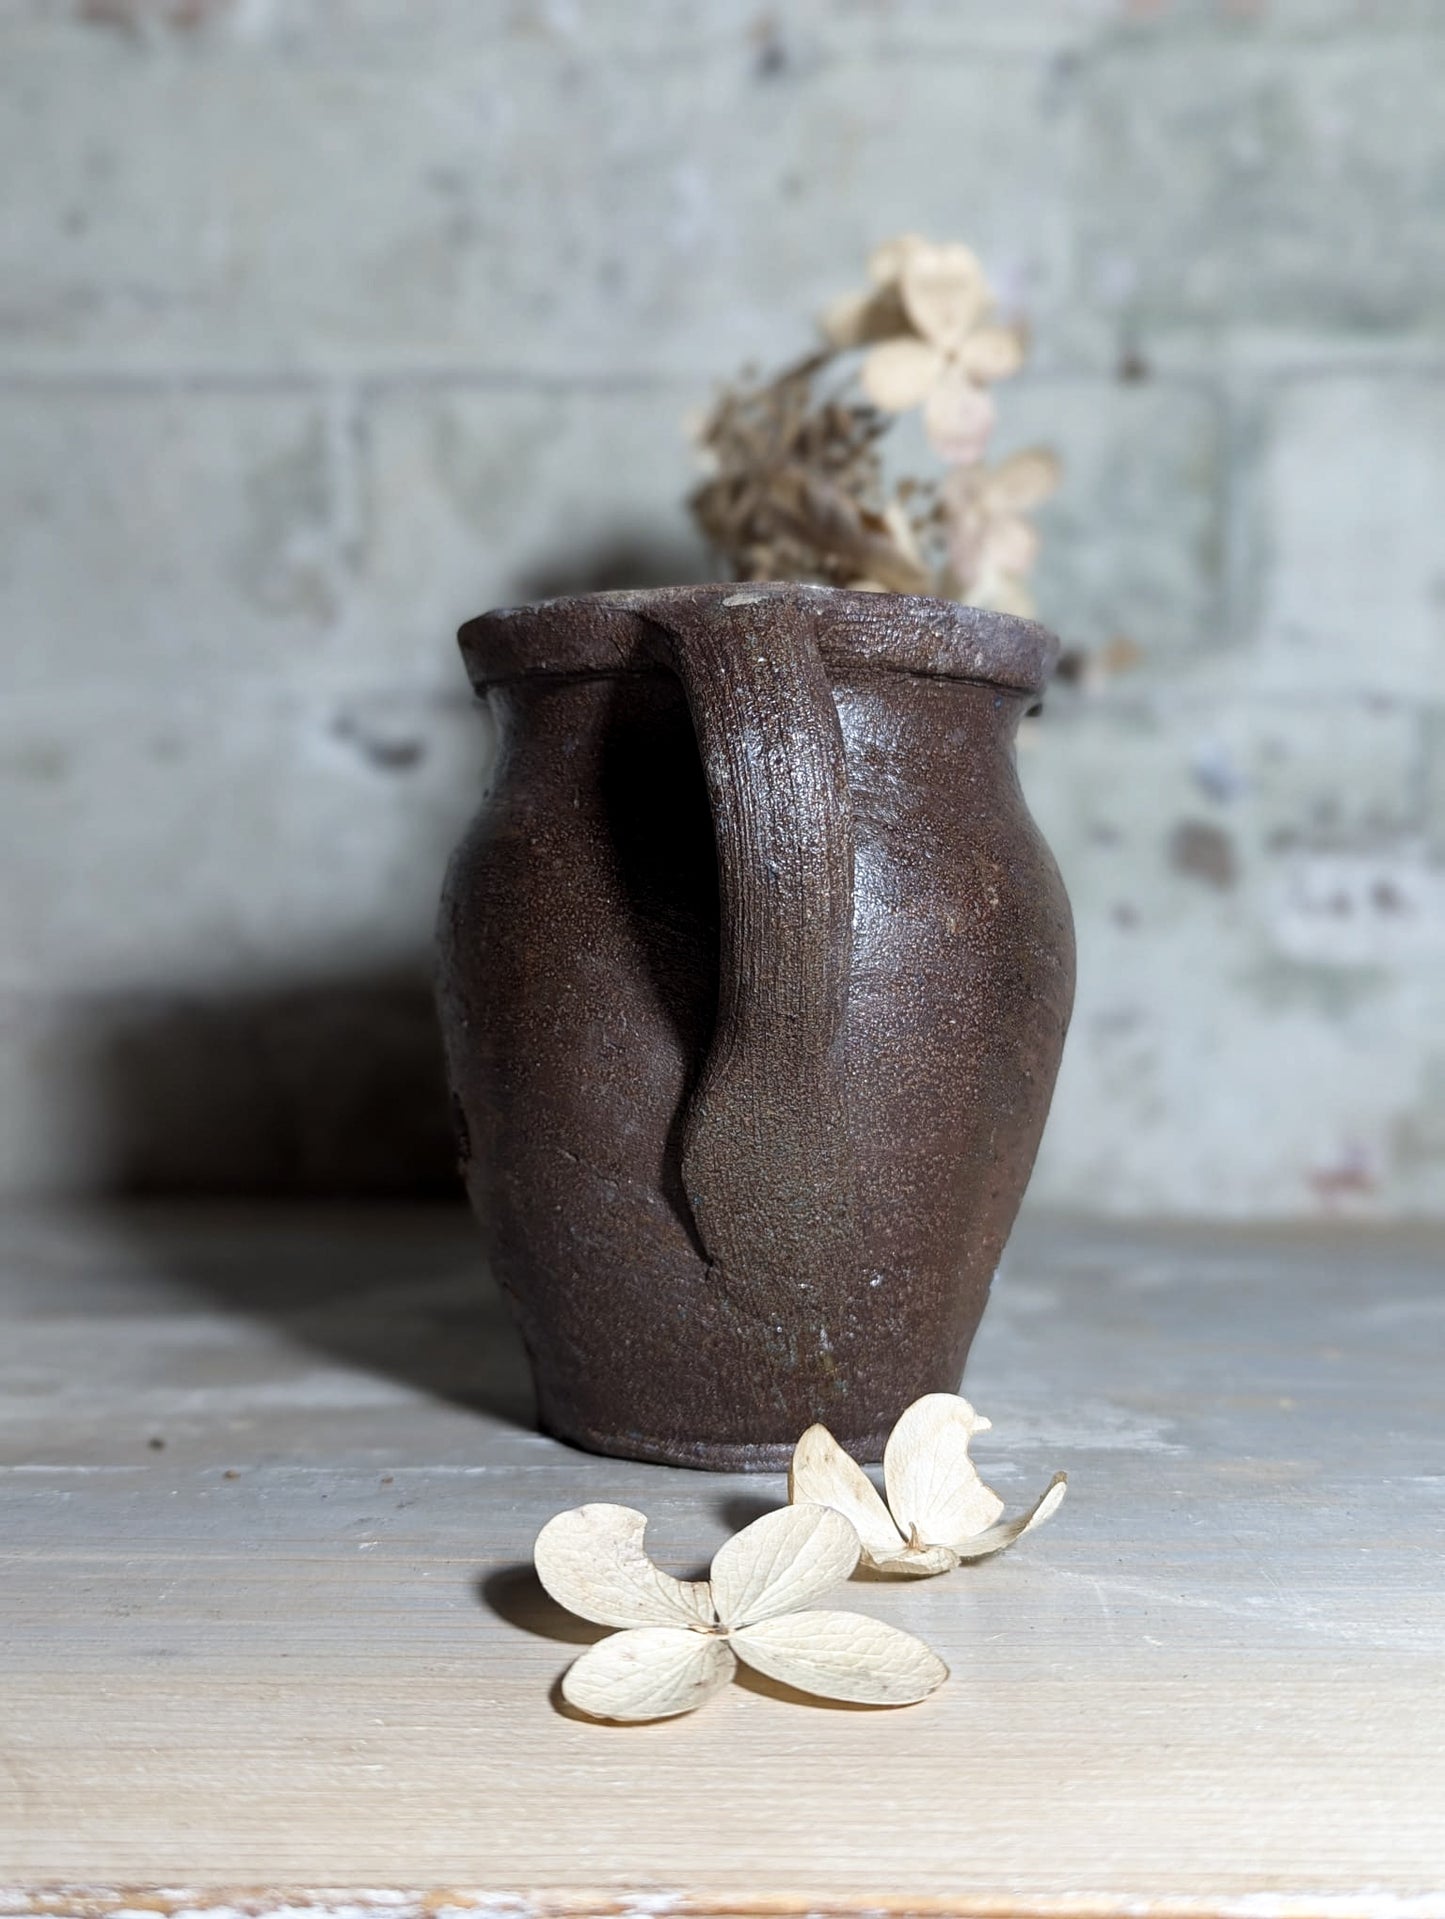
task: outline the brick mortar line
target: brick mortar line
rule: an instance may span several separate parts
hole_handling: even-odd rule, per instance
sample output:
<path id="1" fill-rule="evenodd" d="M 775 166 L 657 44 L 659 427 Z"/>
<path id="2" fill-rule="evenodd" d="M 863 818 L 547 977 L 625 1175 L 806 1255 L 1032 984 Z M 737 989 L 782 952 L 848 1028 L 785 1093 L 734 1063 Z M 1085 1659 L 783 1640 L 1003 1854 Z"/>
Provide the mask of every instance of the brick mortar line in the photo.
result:
<path id="1" fill-rule="evenodd" d="M 163 396 L 195 392 L 249 394 L 318 394 L 349 388 L 364 396 L 393 390 L 450 388 L 541 397 L 594 396 L 604 398 L 696 391 L 696 383 L 687 376 L 634 374 L 550 375 L 508 370 L 417 368 L 392 371 L 344 369 L 289 370 L 184 368 L 170 373 L 139 369 L 79 367 L 72 369 L 0 369 L 0 393 L 72 391 Z"/>
<path id="2" fill-rule="evenodd" d="M 641 373 L 551 374 L 516 369 L 446 368 L 348 369 L 182 368 L 173 372 L 80 366 L 75 368 L 0 368 L 0 394 L 93 393 L 144 397 L 188 394 L 320 395 L 347 389 L 366 399 L 396 392 L 457 391 L 537 398 L 691 397 L 701 403 L 729 370 L 714 368 L 658 375 Z M 1165 365 L 1137 381 L 1121 381 L 1114 363 L 1064 365 L 1033 371 L 1010 383 L 1002 395 L 1075 385 L 1216 394 L 1229 384 L 1250 384 L 1264 391 L 1277 386 L 1368 379 L 1394 384 L 1432 384 L 1445 380 L 1445 351 L 1431 347 L 1424 356 L 1403 363 L 1397 359 L 1354 359 L 1254 368 L 1215 357 L 1192 369 Z"/>
<path id="3" fill-rule="evenodd" d="M 1402 21 L 1363 28 L 1357 25 L 1285 26 L 1267 20 L 1257 23 L 1192 21 L 1156 26 L 1121 23 L 1067 25 L 1013 42 L 949 35 L 901 40 L 863 34 L 851 44 L 828 38 L 828 28 L 806 29 L 791 40 L 805 56 L 800 72 L 756 75 L 756 56 L 743 35 L 695 33 L 663 45 L 649 37 L 560 38 L 539 44 L 515 39 L 503 51 L 518 65 L 539 65 L 565 57 L 632 63 L 641 71 L 691 70 L 699 54 L 735 55 L 739 75 L 777 86 L 807 82 L 830 68 L 951 64 L 1031 65 L 1065 56 L 1194 54 L 1204 51 L 1298 54 L 1439 44 L 1445 35 L 1437 24 Z M 148 68 L 240 70 L 280 66 L 303 75 L 426 79 L 451 71 L 458 58 L 497 60 L 497 48 L 481 39 L 434 38 L 436 51 L 396 60 L 397 43 L 378 35 L 342 48 L 224 36 L 191 41 L 175 30 L 130 34 L 20 23 L 0 26 L 0 43 L 16 54 L 71 65 L 129 62 Z"/>
<path id="4" fill-rule="evenodd" d="M 84 722 L 88 713 L 137 703 L 160 716 L 171 715 L 198 704 L 209 713 L 215 695 L 261 703 L 288 702 L 303 710 L 349 703 L 404 701 L 419 717 L 486 713 L 486 703 L 471 690 L 459 656 L 455 657 L 455 685 L 422 675 L 412 678 L 399 674 L 357 677 L 309 676 L 304 669 L 288 668 L 269 673 L 246 666 L 217 665 L 187 668 L 184 679 L 164 668 L 146 677 L 120 670 L 113 674 L 86 672 L 84 688 L 77 688 L 74 676 L 4 690 L 0 738 L 59 713 Z M 216 717 L 214 730 L 220 731 L 235 707 Z"/>
<path id="5" fill-rule="evenodd" d="M 301 47 L 232 38 L 189 44 L 177 30 L 134 38 L 121 32 L 108 41 L 0 25 L 0 45 L 15 54 L 68 66 L 130 62 L 133 69 L 155 73 L 206 68 L 219 73 L 282 68 L 302 76 L 361 78 L 392 85 L 396 80 L 429 81 L 452 74 L 459 59 L 537 68 L 569 59 L 623 65 L 638 73 L 694 73 L 698 55 L 734 56 L 734 77 L 777 88 L 806 85 L 827 72 L 884 65 L 1035 66 L 1065 55 L 1108 50 L 1116 43 L 1085 27 L 1012 44 L 962 40 L 890 42 L 878 38 L 857 45 L 830 44 L 807 29 L 782 43 L 801 52 L 798 67 L 759 73 L 757 52 L 743 32 L 725 36 L 702 32 L 663 46 L 648 37 L 603 42 L 583 36 L 540 43 L 514 40 L 500 52 L 481 37 L 456 43 L 439 34 L 431 44 L 435 50 L 396 60 L 396 44 L 374 39 L 370 48 Z"/>

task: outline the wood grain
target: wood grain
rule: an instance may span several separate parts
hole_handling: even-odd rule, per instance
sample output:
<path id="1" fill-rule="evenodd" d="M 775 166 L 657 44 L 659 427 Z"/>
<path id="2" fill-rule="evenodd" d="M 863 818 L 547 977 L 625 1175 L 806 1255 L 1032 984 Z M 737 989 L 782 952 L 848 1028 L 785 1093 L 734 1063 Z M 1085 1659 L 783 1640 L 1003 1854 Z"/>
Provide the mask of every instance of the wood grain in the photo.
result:
<path id="1" fill-rule="evenodd" d="M 953 1666 L 953 1682 L 919 1707 L 884 1713 L 796 1703 L 759 1678 L 732 1686 L 696 1716 L 652 1726 L 597 1727 L 558 1710 L 556 1682 L 590 1629 L 551 1606 L 526 1567 L 532 1537 L 551 1512 L 583 1500 L 620 1500 L 652 1515 L 649 1544 L 670 1571 L 695 1575 L 728 1531 L 784 1496 L 783 1484 L 588 1458 L 533 1435 L 512 1339 L 481 1279 L 467 1223 L 451 1214 L 275 1212 L 12 1218 L 0 1234 L 0 1797 L 0 1911 L 93 1914 L 132 1910 L 545 1914 L 1003 1913 L 1425 1917 L 1445 1912 L 1445 1297 L 1440 1241 L 1406 1236 L 1238 1237 L 1032 1225 L 1015 1243 L 969 1373 L 969 1392 L 996 1423 L 974 1452 L 1012 1510 L 1062 1466 L 1072 1481 L 1063 1512 L 1009 1554 L 925 1584 L 856 1583 L 840 1601 L 922 1634 Z"/>

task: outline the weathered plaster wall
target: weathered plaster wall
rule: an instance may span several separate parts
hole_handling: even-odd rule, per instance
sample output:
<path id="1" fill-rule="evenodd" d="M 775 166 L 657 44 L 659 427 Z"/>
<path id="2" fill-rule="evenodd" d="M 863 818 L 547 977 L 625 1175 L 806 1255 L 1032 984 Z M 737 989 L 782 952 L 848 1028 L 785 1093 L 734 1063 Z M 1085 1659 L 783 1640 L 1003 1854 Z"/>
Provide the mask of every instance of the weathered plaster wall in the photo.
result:
<path id="1" fill-rule="evenodd" d="M 448 1179 L 425 987 L 425 946 L 442 858 L 484 779 L 489 736 L 461 688 L 450 629 L 483 605 L 555 589 L 696 576 L 703 567 L 679 504 L 690 474 L 679 420 L 741 361 L 785 356 L 877 239 L 906 228 L 971 240 L 1036 330 L 1031 373 L 1002 392 L 1004 445 L 1047 437 L 1066 458 L 1067 488 L 1044 516 L 1043 611 L 1086 660 L 1025 748 L 1026 782 L 1075 894 L 1082 950 L 1078 1021 L 1035 1191 L 1041 1199 L 1103 1210 L 1287 1214 L 1329 1208 L 1445 1213 L 1445 15 L 1432 0 L 691 0 L 5 0 L 0 7 L 0 787 L 0 1182 L 20 1190 L 136 1186 L 406 1189 Z"/>

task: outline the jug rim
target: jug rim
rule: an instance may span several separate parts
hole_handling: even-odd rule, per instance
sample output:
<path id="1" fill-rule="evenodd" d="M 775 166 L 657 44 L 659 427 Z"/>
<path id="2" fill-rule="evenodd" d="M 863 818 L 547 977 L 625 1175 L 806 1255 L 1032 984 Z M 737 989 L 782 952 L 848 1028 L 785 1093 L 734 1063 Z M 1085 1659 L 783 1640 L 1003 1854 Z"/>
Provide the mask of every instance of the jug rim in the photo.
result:
<path id="1" fill-rule="evenodd" d="M 685 605 L 693 612 L 755 604 L 790 605 L 815 616 L 817 645 L 825 666 L 836 672 L 896 673 L 979 683 L 1034 697 L 1042 693 L 1058 663 L 1059 641 L 1051 631 L 1030 619 L 941 599 L 795 582 L 730 582 L 576 594 L 495 609 L 462 624 L 457 637 L 470 678 L 476 690 L 540 676 L 593 678 L 660 668 L 648 627 L 666 623 L 669 610 Z"/>

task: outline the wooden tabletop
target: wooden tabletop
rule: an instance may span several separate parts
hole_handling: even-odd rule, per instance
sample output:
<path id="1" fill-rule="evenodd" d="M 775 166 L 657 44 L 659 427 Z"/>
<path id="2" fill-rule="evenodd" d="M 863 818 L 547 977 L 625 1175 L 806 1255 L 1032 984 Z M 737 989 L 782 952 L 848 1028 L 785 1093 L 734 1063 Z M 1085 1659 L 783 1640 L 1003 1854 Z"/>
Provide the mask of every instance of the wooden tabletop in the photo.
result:
<path id="1" fill-rule="evenodd" d="M 967 1381 L 996 1428 L 975 1444 L 985 1475 L 1016 1509 L 1062 1467 L 1072 1484 L 1062 1513 L 1007 1555 L 928 1583 L 855 1583 L 838 1600 L 921 1633 L 952 1665 L 952 1682 L 923 1705 L 890 1713 L 802 1703 L 760 1680 L 733 1686 L 694 1716 L 646 1726 L 610 1727 L 567 1716 L 555 1682 L 595 1633 L 546 1601 L 528 1569 L 531 1540 L 550 1513 L 585 1500 L 619 1500 L 652 1515 L 651 1546 L 673 1571 L 698 1570 L 728 1531 L 786 1497 L 781 1478 L 717 1477 L 591 1458 L 536 1436 L 516 1350 L 459 1213 L 270 1210 L 13 1217 L 0 1226 L 0 1880 L 0 1911 L 96 1915 L 127 1911 L 418 1913 L 694 1915 L 819 1913 L 1381 1915 L 1445 1913 L 1445 1240 L 1342 1229 L 1311 1238 L 1031 1224 L 1012 1246 Z"/>

